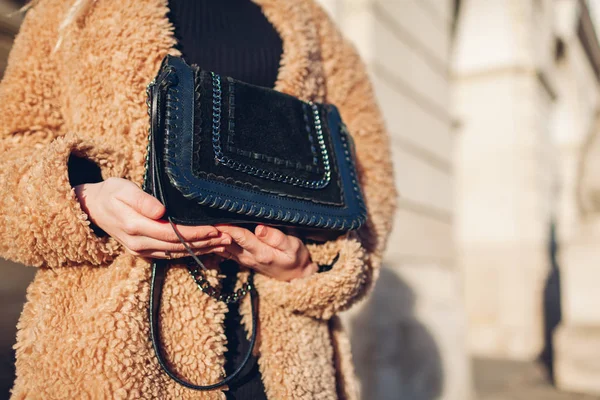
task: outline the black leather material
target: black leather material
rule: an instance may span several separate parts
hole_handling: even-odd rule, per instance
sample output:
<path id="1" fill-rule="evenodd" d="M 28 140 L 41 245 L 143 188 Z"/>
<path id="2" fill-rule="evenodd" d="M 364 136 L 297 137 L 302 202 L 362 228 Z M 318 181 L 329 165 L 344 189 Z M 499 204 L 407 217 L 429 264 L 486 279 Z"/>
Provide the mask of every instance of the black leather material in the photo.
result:
<path id="1" fill-rule="evenodd" d="M 355 167 L 353 142 L 345 127 L 335 106 L 309 103 L 271 89 L 247 84 L 187 65 L 180 57 L 166 56 L 156 78 L 148 87 L 148 100 L 150 127 L 143 189 L 160 200 L 166 207 L 165 217 L 178 235 L 175 224 L 194 225 L 209 225 L 224 223 L 250 226 L 260 222 L 296 232 L 298 236 L 328 238 L 359 227 L 365 222 L 367 214 Z M 162 354 L 159 330 L 159 312 L 163 281 L 170 262 L 163 260 L 153 260 L 149 312 L 151 339 L 159 364 L 170 377 L 182 385 L 195 390 L 211 390 L 224 386 L 236 379 L 250 358 L 257 334 L 257 294 L 252 284 L 252 272 L 249 277 L 253 324 L 250 346 L 239 367 L 220 382 L 202 385 L 190 383 L 173 372 Z M 179 238 L 199 266 L 206 268 L 181 237 Z"/>
<path id="2" fill-rule="evenodd" d="M 159 156 L 158 161 L 168 177 L 164 182 L 166 206 L 173 221 L 180 224 L 199 225 L 222 223 L 264 223 L 272 225 L 295 226 L 342 232 L 360 227 L 366 219 L 366 209 L 356 173 L 352 140 L 345 127 L 335 106 L 309 103 L 271 89 L 255 86 L 207 72 L 186 64 L 182 58 L 167 55 L 150 90 L 151 139 Z"/>
<path id="3" fill-rule="evenodd" d="M 251 271 L 248 278 L 252 315 L 252 328 L 251 337 L 247 351 L 238 367 L 229 375 L 225 377 L 219 382 L 203 384 L 194 384 L 177 375 L 171 368 L 163 354 L 160 333 L 159 315 L 163 284 L 169 264 L 169 260 L 155 259 L 152 264 L 149 307 L 148 312 L 150 324 L 150 334 L 153 347 L 159 364 L 166 374 L 178 383 L 193 390 L 206 391 L 213 390 L 225 386 L 238 378 L 251 358 L 253 349 L 256 343 L 258 319 L 258 307 L 257 303 L 258 295 L 253 285 L 253 271 Z M 148 150 L 151 156 L 149 160 L 150 170 L 144 183 L 144 190 L 150 193 L 166 205 L 164 196 L 165 192 L 163 182 L 160 178 L 164 173 L 158 160 L 156 149 L 153 147 L 156 141 L 150 140 Z M 167 209 L 167 218 L 172 225 L 172 220 Z M 201 267 L 206 269 L 199 260 L 195 258 Z M 154 132 L 151 128 L 151 137 Z"/>

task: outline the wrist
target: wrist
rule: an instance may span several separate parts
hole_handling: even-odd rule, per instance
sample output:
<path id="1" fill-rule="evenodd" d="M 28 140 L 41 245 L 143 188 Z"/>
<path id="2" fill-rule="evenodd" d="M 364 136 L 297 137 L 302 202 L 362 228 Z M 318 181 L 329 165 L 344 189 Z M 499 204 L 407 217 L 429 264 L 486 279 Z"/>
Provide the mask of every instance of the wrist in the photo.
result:
<path id="1" fill-rule="evenodd" d="M 304 267 L 300 275 L 300 278 L 305 278 L 314 274 L 318 272 L 319 268 L 319 266 L 315 263 L 311 261 L 309 264 Z"/>
<path id="2" fill-rule="evenodd" d="M 286 282 L 290 282 L 294 280 L 299 279 L 306 278 L 318 272 L 319 267 L 315 262 L 310 262 L 303 266 L 299 266 L 293 269 L 286 270 L 282 270 L 275 274 L 269 274 L 270 277 L 280 281 Z"/>
<path id="3" fill-rule="evenodd" d="M 89 199 L 91 198 L 90 194 L 96 186 L 102 184 L 102 182 L 97 183 L 85 183 L 74 186 L 74 191 L 77 199 L 83 212 L 87 215 L 90 222 L 90 227 L 94 232 L 98 236 L 106 236 L 107 234 L 100 226 L 96 224 L 92 216 L 90 209 L 90 204 Z"/>
<path id="4" fill-rule="evenodd" d="M 90 186 L 95 184 L 85 183 L 74 186 L 74 191 L 77 199 L 83 211 L 90 217 L 90 214 L 88 206 L 88 202 L 89 196 Z"/>

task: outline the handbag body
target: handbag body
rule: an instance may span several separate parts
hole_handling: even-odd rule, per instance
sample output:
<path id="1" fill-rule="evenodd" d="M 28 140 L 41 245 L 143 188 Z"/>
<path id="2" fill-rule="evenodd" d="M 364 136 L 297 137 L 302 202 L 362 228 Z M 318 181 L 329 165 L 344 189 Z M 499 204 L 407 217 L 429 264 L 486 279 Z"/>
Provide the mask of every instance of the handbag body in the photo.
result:
<path id="1" fill-rule="evenodd" d="M 151 338 L 160 365 L 170 377 L 186 387 L 197 390 L 210 390 L 224 386 L 236 378 L 249 358 L 256 339 L 257 319 L 256 307 L 257 295 L 250 272 L 247 282 L 234 293 L 226 295 L 211 287 L 202 275 L 204 265 L 177 231 L 175 225 L 212 225 L 222 223 L 250 226 L 259 223 L 301 230 L 318 236 L 331 237 L 360 227 L 368 216 L 357 174 L 353 141 L 334 105 L 308 102 L 274 90 L 249 84 L 189 65 L 182 58 L 168 55 L 163 61 L 156 77 L 147 87 L 147 101 L 150 123 L 143 189 L 157 198 L 165 205 L 167 219 L 190 254 L 188 266 L 191 275 L 202 292 L 227 303 L 236 302 L 249 293 L 252 301 L 252 332 L 249 350 L 240 366 L 221 382 L 204 385 L 193 384 L 178 376 L 170 368 L 161 350 L 158 319 L 162 286 L 169 260 L 153 259 L 149 311 Z"/>

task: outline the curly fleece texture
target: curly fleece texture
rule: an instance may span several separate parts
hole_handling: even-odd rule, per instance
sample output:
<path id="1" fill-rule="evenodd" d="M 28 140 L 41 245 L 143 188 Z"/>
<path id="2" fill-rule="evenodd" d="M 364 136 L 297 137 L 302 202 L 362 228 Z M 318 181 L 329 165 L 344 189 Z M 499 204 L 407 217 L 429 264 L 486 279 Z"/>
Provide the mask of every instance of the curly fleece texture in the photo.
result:
<path id="1" fill-rule="evenodd" d="M 97 0 L 83 19 L 70 26 L 59 49 L 53 53 L 58 27 L 72 1 L 42 0 L 27 15 L 10 54 L 8 67 L 0 88 L 0 211 L 0 257 L 40 268 L 27 292 L 27 301 L 18 324 L 16 375 L 12 399 L 225 399 L 224 391 L 198 392 L 183 388 L 168 378 L 158 366 L 150 343 L 147 315 L 150 269 L 148 260 L 128 255 L 113 238 L 96 236 L 69 183 L 67 162 L 71 154 L 91 159 L 101 167 L 103 178 L 124 177 L 140 185 L 143 176 L 148 123 L 145 102 L 145 86 L 154 76 L 164 55 L 176 53 L 166 0 L 137 0 L 130 7 L 118 0 Z M 388 143 L 388 137 L 362 60 L 314 0 L 255 0 L 283 38 L 285 49 L 275 89 L 308 100 L 332 102 L 338 106 L 356 143 L 359 173 L 369 212 L 369 222 L 358 231 L 323 244 L 308 246 L 314 261 L 328 262 L 339 256 L 331 270 L 287 283 L 257 275 L 256 286 L 260 296 L 259 341 L 256 350 L 268 399 L 354 399 L 358 397 L 348 340 L 336 315 L 366 295 L 377 277 L 382 254 L 391 228 L 396 196 Z M 222 377 L 226 344 L 222 323 L 227 307 L 200 293 L 182 265 L 173 266 L 166 277 L 160 325 L 167 355 L 177 373 L 195 383 L 211 383 Z M 247 298 L 241 308 L 245 329 L 250 330 L 250 310 Z"/>

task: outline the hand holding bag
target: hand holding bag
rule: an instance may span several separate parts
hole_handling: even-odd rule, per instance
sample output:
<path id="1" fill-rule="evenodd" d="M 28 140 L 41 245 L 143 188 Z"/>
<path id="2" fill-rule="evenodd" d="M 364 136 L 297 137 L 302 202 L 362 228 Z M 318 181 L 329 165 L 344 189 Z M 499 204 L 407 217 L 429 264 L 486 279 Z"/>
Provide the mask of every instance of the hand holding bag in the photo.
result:
<path id="1" fill-rule="evenodd" d="M 170 370 L 162 354 L 158 329 L 158 314 L 163 283 L 169 260 L 153 260 L 149 317 L 153 346 L 160 365 L 170 377 L 186 387 L 197 390 L 211 390 L 225 385 L 235 379 L 249 358 L 255 341 L 257 325 L 256 303 L 257 295 L 250 274 L 247 282 L 233 294 L 226 295 L 209 285 L 202 273 L 206 268 L 178 232 L 174 224 L 193 225 L 211 225 L 219 223 L 250 225 L 258 223 L 302 229 L 311 233 L 338 234 L 360 227 L 366 221 L 367 214 L 355 167 L 353 142 L 334 105 L 306 102 L 275 90 L 252 85 L 189 65 L 180 57 L 166 56 L 156 77 L 147 89 L 150 124 L 144 190 L 159 199 L 167 207 L 165 216 L 190 254 L 189 271 L 199 288 L 207 294 L 226 303 L 237 302 L 249 292 L 252 300 L 252 333 L 250 349 L 243 362 L 232 374 L 220 382 L 207 385 L 195 385 L 179 377 Z"/>

